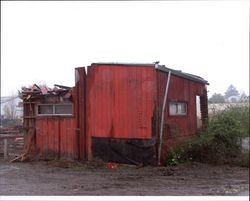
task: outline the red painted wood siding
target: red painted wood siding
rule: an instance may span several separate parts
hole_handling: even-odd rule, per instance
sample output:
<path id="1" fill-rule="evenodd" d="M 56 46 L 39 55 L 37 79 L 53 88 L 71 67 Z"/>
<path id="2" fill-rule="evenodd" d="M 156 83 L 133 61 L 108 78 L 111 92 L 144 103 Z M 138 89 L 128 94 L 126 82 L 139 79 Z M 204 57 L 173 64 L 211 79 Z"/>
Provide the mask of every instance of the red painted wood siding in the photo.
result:
<path id="1" fill-rule="evenodd" d="M 74 159 L 78 159 L 78 145 L 77 147 L 78 140 L 78 136 L 76 130 L 76 126 L 74 118 L 64 117 L 44 117 L 36 119 L 36 147 L 38 151 L 38 155 L 42 158 L 47 158 Z"/>

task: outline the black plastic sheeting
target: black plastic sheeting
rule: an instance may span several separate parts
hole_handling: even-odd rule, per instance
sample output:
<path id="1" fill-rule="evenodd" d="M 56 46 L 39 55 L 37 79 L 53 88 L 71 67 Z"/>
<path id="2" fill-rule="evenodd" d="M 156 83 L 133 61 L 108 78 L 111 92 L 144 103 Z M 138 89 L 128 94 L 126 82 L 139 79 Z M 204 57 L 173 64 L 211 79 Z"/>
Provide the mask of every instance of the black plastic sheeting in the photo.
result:
<path id="1" fill-rule="evenodd" d="M 92 137 L 92 143 L 93 157 L 97 159 L 100 159 L 106 162 L 110 162 L 130 164 L 138 165 L 142 164 L 144 165 L 155 164 L 156 158 L 156 154 L 155 141 L 154 139 L 150 140 L 137 140 L 139 139 L 130 140 L 105 138 Z"/>

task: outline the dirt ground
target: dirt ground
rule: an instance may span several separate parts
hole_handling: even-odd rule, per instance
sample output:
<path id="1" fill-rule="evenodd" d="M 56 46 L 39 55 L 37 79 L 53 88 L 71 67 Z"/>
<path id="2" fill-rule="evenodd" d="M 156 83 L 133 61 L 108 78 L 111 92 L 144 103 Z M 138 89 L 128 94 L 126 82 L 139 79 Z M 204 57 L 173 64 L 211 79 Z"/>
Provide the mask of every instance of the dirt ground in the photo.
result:
<path id="1" fill-rule="evenodd" d="M 242 192 L 246 192 L 249 188 L 249 169 L 247 168 L 228 166 L 216 166 L 198 163 L 189 163 L 183 164 L 173 167 L 139 167 L 128 165 L 117 165 L 112 169 L 107 168 L 107 164 L 99 162 L 84 163 L 74 162 L 61 162 L 55 161 L 45 162 L 16 162 L 10 163 L 0 159 L 0 195 L 79 195 L 83 196 L 92 195 L 151 195 L 156 196 L 160 195 L 165 196 L 215 195 L 238 195 Z"/>

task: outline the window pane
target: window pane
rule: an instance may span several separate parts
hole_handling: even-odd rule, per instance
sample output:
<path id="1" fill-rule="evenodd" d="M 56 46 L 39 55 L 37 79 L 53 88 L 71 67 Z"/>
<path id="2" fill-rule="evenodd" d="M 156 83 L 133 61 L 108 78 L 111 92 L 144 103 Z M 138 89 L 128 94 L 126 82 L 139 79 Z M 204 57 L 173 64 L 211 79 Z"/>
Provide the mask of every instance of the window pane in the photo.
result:
<path id="1" fill-rule="evenodd" d="M 55 114 L 72 114 L 72 105 L 55 105 Z"/>
<path id="2" fill-rule="evenodd" d="M 38 108 L 38 114 L 53 114 L 53 105 L 39 105 Z"/>
<path id="3" fill-rule="evenodd" d="M 179 103 L 180 110 L 179 108 L 178 113 L 180 114 L 186 114 L 186 104 L 184 103 Z"/>
<path id="4" fill-rule="evenodd" d="M 170 103 L 170 108 L 169 108 L 171 116 L 172 115 L 173 115 L 177 113 L 177 104 L 173 103 Z"/>
<path id="5" fill-rule="evenodd" d="M 185 115 L 187 112 L 187 107 L 186 103 L 180 102 L 171 102 L 169 106 L 169 111 L 170 115 Z"/>

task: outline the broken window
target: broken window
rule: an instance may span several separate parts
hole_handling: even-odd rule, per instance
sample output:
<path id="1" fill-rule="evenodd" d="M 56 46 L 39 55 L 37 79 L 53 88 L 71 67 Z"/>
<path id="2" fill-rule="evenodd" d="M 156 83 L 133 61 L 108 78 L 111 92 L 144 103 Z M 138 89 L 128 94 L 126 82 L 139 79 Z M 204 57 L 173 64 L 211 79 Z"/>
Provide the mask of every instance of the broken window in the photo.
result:
<path id="1" fill-rule="evenodd" d="M 186 115 L 187 113 L 187 104 L 184 102 L 170 102 L 169 107 L 169 111 L 170 115 Z"/>
<path id="2" fill-rule="evenodd" d="M 37 106 L 37 115 L 71 115 L 73 114 L 72 109 L 72 104 L 41 104 Z"/>

